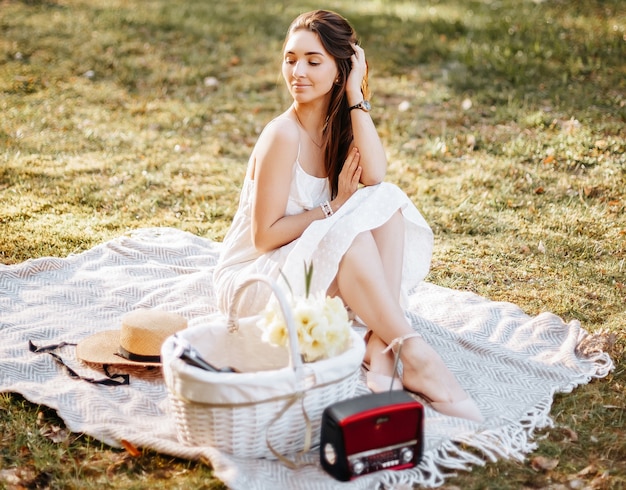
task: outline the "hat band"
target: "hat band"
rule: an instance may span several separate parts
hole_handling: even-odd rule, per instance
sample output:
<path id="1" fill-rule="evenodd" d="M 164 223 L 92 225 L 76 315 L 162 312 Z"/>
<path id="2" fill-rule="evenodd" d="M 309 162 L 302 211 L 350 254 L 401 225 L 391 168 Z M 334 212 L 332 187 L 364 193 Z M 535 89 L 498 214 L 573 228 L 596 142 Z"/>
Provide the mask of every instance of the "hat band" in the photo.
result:
<path id="1" fill-rule="evenodd" d="M 119 352 L 117 355 L 126 359 L 134 362 L 153 363 L 160 363 L 161 361 L 160 355 L 142 355 L 133 353 L 120 346 L 119 347 Z"/>

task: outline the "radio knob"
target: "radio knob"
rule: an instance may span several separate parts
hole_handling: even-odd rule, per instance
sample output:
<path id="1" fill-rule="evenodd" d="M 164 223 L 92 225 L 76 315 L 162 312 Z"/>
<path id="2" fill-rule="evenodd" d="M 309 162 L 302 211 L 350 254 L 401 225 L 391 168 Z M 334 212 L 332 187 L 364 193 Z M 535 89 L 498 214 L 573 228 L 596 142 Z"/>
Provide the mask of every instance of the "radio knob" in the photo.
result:
<path id="1" fill-rule="evenodd" d="M 413 460 L 414 453 L 412 449 L 405 447 L 400 452 L 400 458 L 403 463 L 407 463 Z"/>
<path id="2" fill-rule="evenodd" d="M 356 460 L 353 464 L 352 470 L 355 475 L 360 475 L 365 469 L 365 465 L 362 460 Z"/>

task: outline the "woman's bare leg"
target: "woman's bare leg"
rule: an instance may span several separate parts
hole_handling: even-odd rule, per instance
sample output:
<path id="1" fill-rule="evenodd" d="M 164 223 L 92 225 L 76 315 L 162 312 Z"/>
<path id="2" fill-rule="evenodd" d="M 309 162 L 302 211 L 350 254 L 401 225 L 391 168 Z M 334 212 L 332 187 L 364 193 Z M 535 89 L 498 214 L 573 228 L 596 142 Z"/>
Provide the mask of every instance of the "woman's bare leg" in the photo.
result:
<path id="1" fill-rule="evenodd" d="M 398 211 L 383 225 L 371 232 L 375 242 L 382 262 L 387 285 L 392 296 L 400 300 L 403 261 L 405 228 L 403 215 Z M 394 376 L 394 357 L 392 351 L 386 354 L 382 352 L 387 345 L 373 330 L 367 343 L 366 360 L 370 365 L 370 371 L 390 376 Z"/>
<path id="2" fill-rule="evenodd" d="M 375 241 L 383 267 L 388 287 L 392 295 L 400 300 L 404 249 L 405 228 L 404 219 L 400 211 L 398 211 L 382 226 L 371 231 L 373 237 Z"/>
<path id="3" fill-rule="evenodd" d="M 336 283 L 339 293 L 346 303 L 386 345 L 394 339 L 413 332 L 399 303 L 398 293 L 391 291 L 379 248 L 372 232 L 365 232 L 357 237 L 340 262 Z M 407 389 L 423 393 L 434 402 L 453 402 L 467 398 L 467 395 L 437 353 L 422 338 L 413 338 L 402 347 L 401 358 L 403 365 L 403 383 Z"/>

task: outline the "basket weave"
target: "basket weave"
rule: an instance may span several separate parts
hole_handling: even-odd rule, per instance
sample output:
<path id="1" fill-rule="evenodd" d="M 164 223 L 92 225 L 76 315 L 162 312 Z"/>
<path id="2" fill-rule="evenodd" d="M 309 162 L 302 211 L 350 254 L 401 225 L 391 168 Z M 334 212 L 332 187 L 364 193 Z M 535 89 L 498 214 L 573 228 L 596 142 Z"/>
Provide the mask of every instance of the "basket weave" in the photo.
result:
<path id="1" fill-rule="evenodd" d="M 283 294 L 274 281 L 264 276 L 254 275 L 242 283 L 236 291 L 226 320 L 215 324 L 191 327 L 167 339 L 162 348 L 163 370 L 170 403 L 180 442 L 192 446 L 210 446 L 239 457 L 279 459 L 284 460 L 283 455 L 306 451 L 319 443 L 321 419 L 324 408 L 331 404 L 354 396 L 365 347 L 360 336 L 352 330 L 349 348 L 343 353 L 332 358 L 310 363 L 303 363 L 298 349 L 296 329 L 291 311 Z M 239 320 L 236 315 L 237 305 L 243 289 L 257 281 L 264 282 L 270 286 L 279 302 L 289 331 L 289 348 L 275 347 L 261 340 L 261 333 L 256 324 L 258 317 L 250 317 Z M 241 372 L 235 373 L 217 373 L 205 371 L 187 364 L 175 355 L 179 342 L 187 342 L 196 348 L 202 357 L 217 366 L 232 366 Z"/>

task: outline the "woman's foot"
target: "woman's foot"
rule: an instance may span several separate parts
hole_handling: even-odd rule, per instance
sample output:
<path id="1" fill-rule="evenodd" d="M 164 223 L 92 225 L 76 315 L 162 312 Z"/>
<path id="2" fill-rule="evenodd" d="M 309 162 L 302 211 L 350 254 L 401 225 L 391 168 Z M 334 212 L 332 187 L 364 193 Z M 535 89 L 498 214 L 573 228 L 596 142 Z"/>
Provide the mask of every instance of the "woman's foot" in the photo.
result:
<path id="1" fill-rule="evenodd" d="M 403 386 L 400 380 L 395 374 L 394 367 L 394 355 L 391 353 L 382 353 L 387 346 L 382 340 L 370 330 L 365 334 L 366 350 L 363 365 L 366 370 L 366 383 L 369 389 L 375 393 L 379 393 L 394 390 L 402 390 Z"/>
<path id="2" fill-rule="evenodd" d="M 434 349 L 424 341 L 420 334 L 416 333 L 394 339 L 387 349 L 399 352 L 403 367 L 402 382 L 406 390 L 422 398 L 439 412 L 447 415 L 464 418 L 478 422 L 482 422 L 484 420 L 480 411 L 472 399 L 462 388 L 455 377 Z"/>

